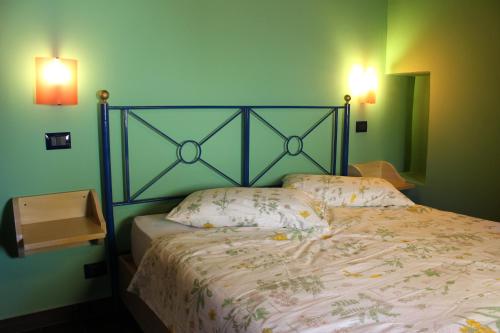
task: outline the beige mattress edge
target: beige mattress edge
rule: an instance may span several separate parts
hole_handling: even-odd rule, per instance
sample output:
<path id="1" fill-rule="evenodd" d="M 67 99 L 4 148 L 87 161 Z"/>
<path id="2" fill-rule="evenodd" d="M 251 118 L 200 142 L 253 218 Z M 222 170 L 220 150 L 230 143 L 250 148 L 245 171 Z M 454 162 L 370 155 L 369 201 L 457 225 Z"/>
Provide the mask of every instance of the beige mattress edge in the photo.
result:
<path id="1" fill-rule="evenodd" d="M 152 215 L 136 216 L 132 222 L 131 233 L 131 253 L 136 265 L 139 265 L 140 261 L 151 245 L 152 240 L 166 234 L 172 234 L 197 230 L 197 228 L 188 226 L 172 221 L 165 219 L 165 214 L 154 214 Z"/>

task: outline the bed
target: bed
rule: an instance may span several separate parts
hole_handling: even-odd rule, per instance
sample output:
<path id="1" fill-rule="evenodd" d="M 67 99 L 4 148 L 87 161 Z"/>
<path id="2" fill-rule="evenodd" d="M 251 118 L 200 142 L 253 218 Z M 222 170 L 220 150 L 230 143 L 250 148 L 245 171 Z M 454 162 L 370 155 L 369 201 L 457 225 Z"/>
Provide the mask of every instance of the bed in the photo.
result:
<path id="1" fill-rule="evenodd" d="M 362 207 L 345 205 L 325 208 L 328 231 L 294 234 L 286 234 L 257 226 L 196 228 L 166 220 L 165 213 L 135 217 L 132 227 L 132 254 L 118 257 L 114 243 L 113 207 L 169 199 L 173 197 L 141 198 L 145 186 L 138 186 L 130 192 L 130 171 L 126 131 L 121 132 L 123 159 L 123 200 L 113 200 L 109 127 L 109 110 L 122 110 L 122 129 L 127 127 L 126 113 L 135 108 L 130 106 L 111 107 L 107 103 L 107 94 L 102 95 L 103 138 L 106 218 L 111 230 L 108 242 L 114 294 L 119 295 L 146 332 L 261 332 L 494 332 L 500 329 L 500 228 L 497 223 L 416 205 Z M 325 148 L 330 154 L 330 168 L 309 160 L 319 173 L 332 175 L 337 173 L 337 155 L 341 156 L 340 175 L 347 173 L 349 109 L 347 98 L 344 106 L 327 107 L 312 130 L 301 135 L 283 136 L 285 155 L 293 156 L 307 153 L 302 139 L 327 119 L 331 119 L 331 146 Z M 250 147 L 249 119 L 261 121 L 261 113 L 251 116 L 252 107 L 237 107 L 238 112 L 230 121 L 241 117 L 242 127 L 241 180 L 230 176 L 229 186 L 251 187 L 278 163 L 273 159 L 270 167 L 252 174 L 249 155 Z M 341 149 L 337 150 L 338 111 L 344 111 Z M 200 148 L 188 162 L 203 159 Z M 176 157 L 183 160 L 180 142 Z M 298 173 L 304 170 L 294 167 L 286 172 Z M 349 194 L 348 201 L 359 200 Z M 145 125 L 152 131 L 159 128 Z M 294 139 L 296 148 L 289 147 Z M 174 108 L 163 106 L 161 110 Z"/>

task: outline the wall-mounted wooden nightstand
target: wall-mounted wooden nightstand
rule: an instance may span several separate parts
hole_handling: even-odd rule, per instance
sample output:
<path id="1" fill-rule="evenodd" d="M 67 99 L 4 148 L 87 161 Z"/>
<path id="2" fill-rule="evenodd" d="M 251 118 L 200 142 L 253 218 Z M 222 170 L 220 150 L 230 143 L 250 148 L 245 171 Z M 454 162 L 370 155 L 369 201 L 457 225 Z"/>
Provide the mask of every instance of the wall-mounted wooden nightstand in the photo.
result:
<path id="1" fill-rule="evenodd" d="M 371 161 L 373 162 L 362 163 L 349 165 L 348 172 L 348 176 L 365 177 L 377 177 L 382 178 L 388 181 L 393 184 L 395 188 L 401 191 L 410 189 L 415 188 L 415 184 L 406 181 L 398 172 L 392 164 L 386 161 Z"/>
<path id="2" fill-rule="evenodd" d="M 67 247 L 99 240 L 105 238 L 106 232 L 106 227 L 95 190 L 78 191 L 12 198 L 13 205 L 18 255 L 21 257 L 38 252 L 56 248 Z"/>

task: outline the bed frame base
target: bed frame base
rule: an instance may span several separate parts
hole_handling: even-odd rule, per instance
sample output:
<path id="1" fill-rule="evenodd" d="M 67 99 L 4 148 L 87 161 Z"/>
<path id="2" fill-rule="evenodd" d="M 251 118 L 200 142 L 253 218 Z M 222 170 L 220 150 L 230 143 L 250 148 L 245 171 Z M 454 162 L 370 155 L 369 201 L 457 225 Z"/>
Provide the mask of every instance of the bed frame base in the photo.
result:
<path id="1" fill-rule="evenodd" d="M 131 255 L 125 255 L 119 256 L 118 262 L 120 279 L 119 285 L 120 297 L 125 306 L 130 312 L 142 330 L 147 333 L 174 333 L 168 329 L 156 315 L 138 296 L 127 291 L 127 288 L 131 280 L 137 269 L 137 267 L 134 262 Z"/>

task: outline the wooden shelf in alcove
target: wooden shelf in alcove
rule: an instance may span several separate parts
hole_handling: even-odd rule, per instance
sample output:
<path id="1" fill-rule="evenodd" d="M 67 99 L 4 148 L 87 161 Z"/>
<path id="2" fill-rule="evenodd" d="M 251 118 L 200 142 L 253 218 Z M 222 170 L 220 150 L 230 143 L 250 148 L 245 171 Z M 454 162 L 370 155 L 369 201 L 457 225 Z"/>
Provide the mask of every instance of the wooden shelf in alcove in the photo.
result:
<path id="1" fill-rule="evenodd" d="M 105 238 L 106 232 L 105 222 L 98 202 L 95 190 L 78 191 L 13 198 L 13 205 L 18 252 L 20 257 L 38 252 L 59 248 L 68 247 L 86 243 L 90 241 L 95 241 Z"/>

